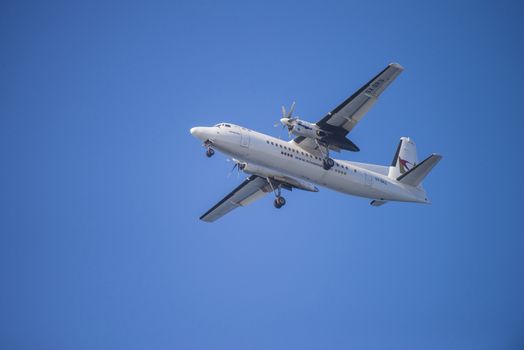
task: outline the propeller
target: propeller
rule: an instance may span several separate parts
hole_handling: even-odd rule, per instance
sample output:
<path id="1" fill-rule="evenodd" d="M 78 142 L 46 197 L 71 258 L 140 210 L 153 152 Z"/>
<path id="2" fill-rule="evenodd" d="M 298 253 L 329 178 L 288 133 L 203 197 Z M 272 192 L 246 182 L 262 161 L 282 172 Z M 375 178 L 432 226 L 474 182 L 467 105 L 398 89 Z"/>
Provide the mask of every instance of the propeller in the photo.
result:
<path id="1" fill-rule="evenodd" d="M 233 158 L 233 159 L 228 158 L 225 160 L 229 162 L 233 161 L 234 163 L 234 164 L 232 168 L 229 172 L 227 176 L 227 178 L 230 178 L 233 172 L 237 169 L 237 178 L 239 177 L 240 169 L 238 165 L 239 164 L 237 160 Z"/>
<path id="2" fill-rule="evenodd" d="M 282 114 L 282 118 L 281 118 L 279 123 L 275 123 L 273 127 L 278 127 L 280 123 L 284 129 L 286 126 L 288 130 L 288 138 L 291 134 L 291 132 L 293 128 L 294 127 L 293 122 L 299 118 L 297 117 L 293 117 L 293 113 L 296 105 L 295 101 L 293 101 L 289 110 L 289 112 L 286 112 L 286 110 L 285 105 L 281 107 Z"/>
<path id="3" fill-rule="evenodd" d="M 289 111 L 290 112 L 286 114 L 286 111 L 285 106 L 282 106 L 282 117 L 285 118 L 293 119 L 292 116 L 292 115 L 294 111 L 295 105 L 295 101 L 293 101 Z"/>
<path id="4" fill-rule="evenodd" d="M 237 172 L 237 179 L 239 178 L 240 172 L 244 169 L 245 165 L 245 163 L 243 163 L 233 158 L 228 158 L 225 160 L 229 162 L 233 161 L 234 163 L 233 167 L 232 168 L 229 172 L 227 176 L 227 178 L 230 178 L 231 174 L 235 171 L 236 168 Z"/>

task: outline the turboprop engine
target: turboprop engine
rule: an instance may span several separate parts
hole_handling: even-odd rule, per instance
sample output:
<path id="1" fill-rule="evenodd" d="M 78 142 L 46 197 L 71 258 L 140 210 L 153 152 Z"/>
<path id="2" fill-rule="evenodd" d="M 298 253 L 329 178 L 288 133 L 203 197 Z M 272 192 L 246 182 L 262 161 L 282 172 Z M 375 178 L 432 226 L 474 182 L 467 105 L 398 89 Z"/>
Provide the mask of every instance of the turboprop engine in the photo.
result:
<path id="1" fill-rule="evenodd" d="M 329 135 L 326 131 L 322 130 L 315 124 L 304 121 L 297 118 L 281 118 L 280 122 L 288 128 L 288 132 L 297 136 L 301 136 L 309 138 L 318 139 L 322 139 Z"/>
<path id="2" fill-rule="evenodd" d="M 340 130 L 333 126 L 327 125 L 323 129 L 316 124 L 301 120 L 297 117 L 293 117 L 292 115 L 295 105 L 294 101 L 291 107 L 289 113 L 286 113 L 286 109 L 282 105 L 282 118 L 279 120 L 283 127 L 287 127 L 289 135 L 293 134 L 294 135 L 316 140 L 320 141 L 329 148 L 337 151 L 341 149 L 355 152 L 360 150 L 357 145 L 356 145 L 350 140 L 345 137 L 348 131 L 340 133 Z M 278 126 L 278 122 L 275 126 Z"/>
<path id="3" fill-rule="evenodd" d="M 324 138 L 329 135 L 329 133 L 321 129 L 315 124 L 304 121 L 292 115 L 295 107 L 295 102 L 293 102 L 288 113 L 283 105 L 282 108 L 282 117 L 279 122 L 285 127 L 287 127 L 289 135 L 293 134 L 297 136 L 301 136 L 320 140 Z M 278 127 L 278 123 L 274 125 Z"/>
<path id="4" fill-rule="evenodd" d="M 311 184 L 307 182 L 297 179 L 289 177 L 283 174 L 259 165 L 249 163 L 239 162 L 238 164 L 238 168 L 246 173 L 259 176 L 263 178 L 269 178 L 276 181 L 289 186 L 299 189 L 312 192 L 318 192 L 318 188 Z"/>

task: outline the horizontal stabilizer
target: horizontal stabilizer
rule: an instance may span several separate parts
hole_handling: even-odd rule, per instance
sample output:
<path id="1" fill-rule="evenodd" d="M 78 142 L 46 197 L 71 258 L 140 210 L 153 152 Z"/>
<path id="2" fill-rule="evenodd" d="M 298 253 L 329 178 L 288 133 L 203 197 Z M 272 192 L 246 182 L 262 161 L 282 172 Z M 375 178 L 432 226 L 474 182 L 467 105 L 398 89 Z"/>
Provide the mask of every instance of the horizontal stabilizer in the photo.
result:
<path id="1" fill-rule="evenodd" d="M 401 183 L 413 186 L 418 186 L 433 168 L 442 158 L 442 156 L 437 154 L 433 154 L 418 164 L 410 170 L 406 172 L 397 178 L 397 181 L 401 182 Z"/>

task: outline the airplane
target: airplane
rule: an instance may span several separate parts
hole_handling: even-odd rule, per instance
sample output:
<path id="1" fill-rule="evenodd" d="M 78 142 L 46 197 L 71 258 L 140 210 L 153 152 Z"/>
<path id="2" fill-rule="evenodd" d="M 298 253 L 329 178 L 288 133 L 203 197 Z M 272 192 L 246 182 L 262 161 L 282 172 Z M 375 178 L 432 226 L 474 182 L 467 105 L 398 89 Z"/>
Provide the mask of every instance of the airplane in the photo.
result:
<path id="1" fill-rule="evenodd" d="M 292 116 L 294 103 L 287 114 L 284 107 L 281 122 L 295 138 L 288 142 L 247 128 L 229 123 L 220 123 L 210 127 L 194 127 L 189 130 L 192 135 L 203 142 L 207 157 L 213 156 L 216 149 L 231 157 L 235 163 L 233 169 L 249 174 L 246 180 L 199 218 L 206 222 L 213 222 L 238 207 L 246 206 L 271 192 L 275 194 L 274 207 L 279 209 L 287 203 L 281 193 L 282 189 L 288 190 L 297 189 L 313 192 L 320 191 L 315 185 L 325 187 L 342 193 L 371 199 L 370 205 L 377 207 L 391 201 L 410 202 L 430 204 L 428 197 L 422 185 L 422 181 L 442 158 L 440 154 L 432 154 L 419 164 L 417 157 L 416 145 L 410 137 L 401 137 L 390 166 L 363 163 L 331 158 L 329 154 L 330 150 L 338 151 L 342 150 L 359 151 L 358 147 L 346 137 L 383 92 L 404 69 L 399 63 L 391 63 L 352 95 L 316 123 L 309 123 Z"/>

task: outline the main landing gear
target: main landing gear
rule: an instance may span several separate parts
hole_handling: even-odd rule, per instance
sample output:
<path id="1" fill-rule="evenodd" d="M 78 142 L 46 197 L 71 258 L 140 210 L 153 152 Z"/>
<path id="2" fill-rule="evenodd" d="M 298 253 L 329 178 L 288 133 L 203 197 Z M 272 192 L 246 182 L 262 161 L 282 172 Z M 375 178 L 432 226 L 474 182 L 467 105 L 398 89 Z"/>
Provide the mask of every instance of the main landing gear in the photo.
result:
<path id="1" fill-rule="evenodd" d="M 322 164 L 323 162 L 323 167 L 326 171 L 327 170 L 331 169 L 334 165 L 335 164 L 333 159 L 328 157 L 326 157 L 325 159 L 324 157 Z"/>
<path id="2" fill-rule="evenodd" d="M 269 178 L 267 178 L 267 180 L 273 191 L 276 197 L 273 204 L 275 208 L 279 209 L 286 204 L 286 202 L 285 198 L 281 196 L 281 185 L 279 184 L 276 186 L 274 186 L 273 181 Z"/>
<path id="3" fill-rule="evenodd" d="M 329 145 L 322 142 L 321 144 L 318 140 L 315 140 L 316 143 L 320 152 L 323 153 L 324 157 L 322 161 L 322 165 L 325 170 L 328 170 L 332 168 L 335 164 L 333 159 L 329 157 Z M 323 151 L 323 150 L 325 149 L 325 155 Z"/>
<path id="4" fill-rule="evenodd" d="M 279 209 L 286 204 L 286 201 L 284 197 L 280 196 L 275 198 L 274 203 L 275 208 Z"/>

